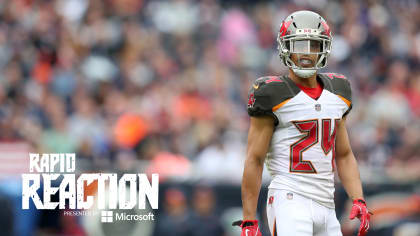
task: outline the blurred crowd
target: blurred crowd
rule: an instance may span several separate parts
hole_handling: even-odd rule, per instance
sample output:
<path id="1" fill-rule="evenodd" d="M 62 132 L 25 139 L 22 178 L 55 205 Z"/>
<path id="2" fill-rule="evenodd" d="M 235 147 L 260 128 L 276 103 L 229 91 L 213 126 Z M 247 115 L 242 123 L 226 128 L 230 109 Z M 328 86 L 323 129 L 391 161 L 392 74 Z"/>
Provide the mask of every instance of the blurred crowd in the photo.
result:
<path id="1" fill-rule="evenodd" d="M 248 90 L 255 79 L 267 75 L 280 75 L 288 72 L 278 57 L 276 38 L 281 21 L 293 11 L 305 9 L 316 11 L 326 19 L 333 31 L 333 49 L 326 71 L 345 74 L 352 84 L 354 106 L 348 118 L 348 129 L 354 153 L 360 164 L 362 177 L 365 182 L 402 182 L 418 181 L 420 177 L 420 4 L 417 0 L 328 1 L 324 0 L 249 1 L 183 0 L 2 0 L 0 6 L 0 143 L 29 142 L 33 151 L 41 153 L 76 152 L 79 172 L 108 170 L 128 172 L 160 173 L 161 181 L 168 180 L 218 182 L 240 184 L 245 153 L 249 118 L 246 111 Z"/>
<path id="2" fill-rule="evenodd" d="M 301 9 L 314 10 L 324 16 L 332 27 L 334 41 L 327 71 L 345 74 L 353 86 L 354 108 L 349 117 L 349 131 L 354 152 L 363 166 L 384 178 L 411 180 L 419 178 L 420 116 L 420 5 L 416 0 L 360 1 L 283 1 L 243 2 L 206 0 L 202 1 L 80 0 L 14 0 L 0 2 L 0 138 L 2 142 L 27 141 L 38 152 L 76 152 L 81 170 L 117 169 L 124 171 L 134 168 L 146 172 L 160 172 L 163 179 L 169 178 L 240 182 L 249 119 L 246 110 L 247 92 L 252 82 L 260 76 L 286 74 L 288 69 L 282 65 L 277 55 L 276 37 L 280 23 L 291 12 Z"/>

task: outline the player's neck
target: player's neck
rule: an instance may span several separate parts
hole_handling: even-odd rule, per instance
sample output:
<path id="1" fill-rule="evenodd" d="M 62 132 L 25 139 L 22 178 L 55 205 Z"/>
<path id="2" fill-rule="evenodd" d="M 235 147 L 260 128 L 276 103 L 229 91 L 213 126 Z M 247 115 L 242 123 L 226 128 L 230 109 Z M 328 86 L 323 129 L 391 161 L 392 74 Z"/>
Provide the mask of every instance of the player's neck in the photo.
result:
<path id="1" fill-rule="evenodd" d="M 306 87 L 313 88 L 317 87 L 318 84 L 316 78 L 317 74 L 316 73 L 312 76 L 308 78 L 302 78 L 298 76 L 291 70 L 289 70 L 289 76 L 292 81 L 299 85 Z"/>

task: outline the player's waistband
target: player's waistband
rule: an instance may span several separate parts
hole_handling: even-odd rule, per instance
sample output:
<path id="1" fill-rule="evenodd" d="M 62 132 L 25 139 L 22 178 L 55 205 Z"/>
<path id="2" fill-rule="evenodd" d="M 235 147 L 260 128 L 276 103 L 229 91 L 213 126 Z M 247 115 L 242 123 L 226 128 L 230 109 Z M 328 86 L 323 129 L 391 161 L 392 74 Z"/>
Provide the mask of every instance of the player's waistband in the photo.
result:
<path id="1" fill-rule="evenodd" d="M 273 177 L 273 178 L 268 188 L 273 189 L 285 190 L 293 192 L 302 196 L 313 200 L 326 207 L 331 208 L 335 208 L 334 199 L 334 193 L 335 189 L 334 187 L 334 183 L 320 183 L 300 182 L 296 182 L 287 178 L 286 176 L 277 175 Z"/>

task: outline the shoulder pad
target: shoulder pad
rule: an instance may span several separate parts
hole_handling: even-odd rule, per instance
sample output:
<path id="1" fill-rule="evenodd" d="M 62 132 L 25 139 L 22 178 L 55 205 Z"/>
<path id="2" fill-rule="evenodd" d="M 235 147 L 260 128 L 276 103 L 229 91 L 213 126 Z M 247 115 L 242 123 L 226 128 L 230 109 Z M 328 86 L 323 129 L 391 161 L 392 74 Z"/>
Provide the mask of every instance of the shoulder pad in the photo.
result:
<path id="1" fill-rule="evenodd" d="M 347 115 L 350 111 L 352 108 L 352 93 L 350 83 L 346 78 L 345 76 L 341 74 L 329 73 L 320 73 L 319 76 L 323 82 L 324 86 L 324 88 L 331 92 L 335 94 L 348 105 L 348 109 L 347 110 L 343 115 L 343 117 Z"/>
<path id="2" fill-rule="evenodd" d="M 294 96 L 293 92 L 288 85 L 288 81 L 284 79 L 284 77 L 275 76 L 259 77 L 252 86 L 249 92 L 248 109 L 248 113 L 250 116 L 269 115 L 273 114 L 277 105 Z"/>
<path id="3" fill-rule="evenodd" d="M 341 74 L 331 73 L 320 73 L 319 75 L 322 80 L 324 84 L 324 88 L 337 95 L 347 100 L 346 103 L 351 103 L 352 101 L 352 93 L 350 83 L 346 78 L 345 76 Z"/>

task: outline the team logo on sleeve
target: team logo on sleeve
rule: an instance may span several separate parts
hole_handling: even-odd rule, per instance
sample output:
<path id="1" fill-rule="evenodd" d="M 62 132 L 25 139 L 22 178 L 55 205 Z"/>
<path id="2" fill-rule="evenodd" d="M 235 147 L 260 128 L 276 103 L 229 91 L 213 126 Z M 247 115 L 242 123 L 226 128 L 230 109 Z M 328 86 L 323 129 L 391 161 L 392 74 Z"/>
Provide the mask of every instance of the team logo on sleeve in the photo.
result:
<path id="1" fill-rule="evenodd" d="M 252 108 L 254 106 L 255 102 L 254 92 L 253 94 L 252 92 L 249 96 L 248 104 L 248 108 Z"/>

